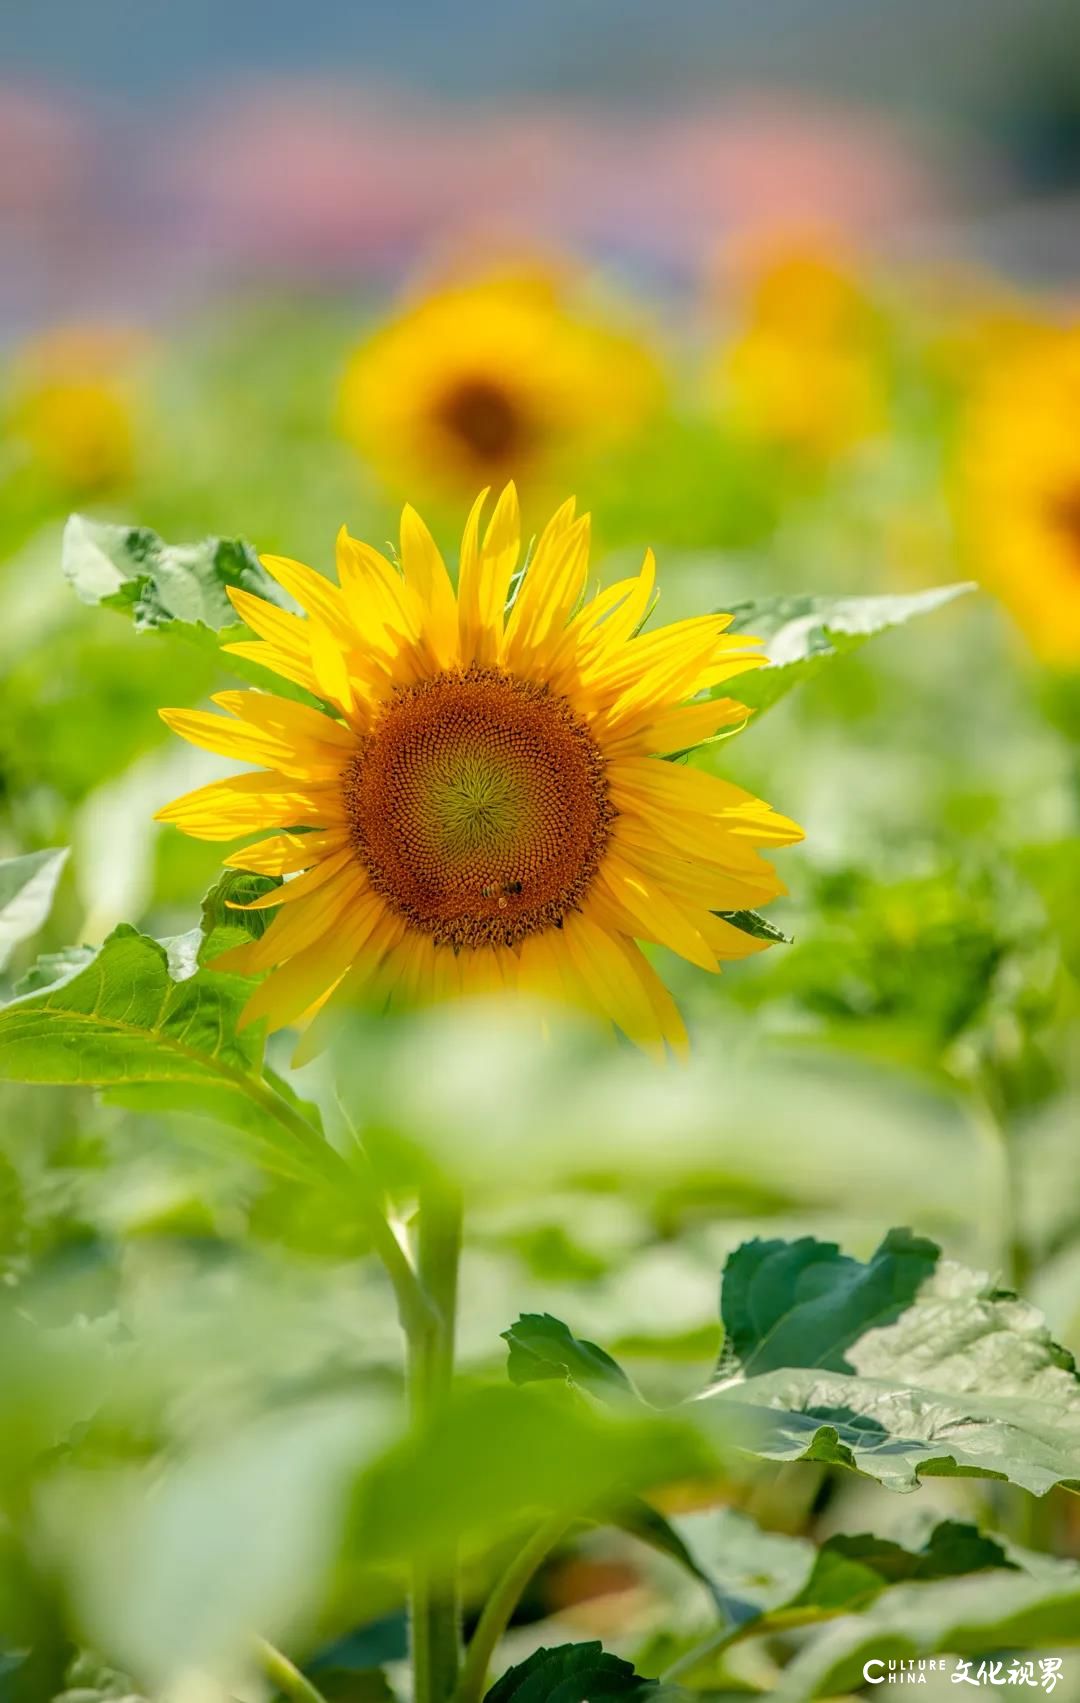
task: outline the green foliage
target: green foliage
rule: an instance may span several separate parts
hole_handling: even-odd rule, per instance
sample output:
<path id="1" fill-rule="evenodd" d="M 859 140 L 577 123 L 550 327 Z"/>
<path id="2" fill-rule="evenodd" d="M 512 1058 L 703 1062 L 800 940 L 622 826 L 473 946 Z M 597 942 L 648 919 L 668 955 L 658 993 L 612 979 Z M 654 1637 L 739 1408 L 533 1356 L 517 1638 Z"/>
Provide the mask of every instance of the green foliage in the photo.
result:
<path id="1" fill-rule="evenodd" d="M 518 1384 L 555 1378 L 610 1400 L 635 1396 L 632 1384 L 618 1364 L 596 1344 L 575 1338 L 563 1323 L 549 1315 L 521 1315 L 512 1327 L 502 1333 L 509 1346 L 508 1372 L 512 1381 Z"/>
<path id="2" fill-rule="evenodd" d="M 741 602 L 728 606 L 733 618 L 730 631 L 751 634 L 762 641 L 768 665 L 739 678 L 737 696 L 750 708 L 761 711 L 770 707 L 795 687 L 818 673 L 829 661 L 859 648 L 867 639 L 930 612 L 975 588 L 966 582 L 906 595 L 858 597 L 782 596 Z"/>
<path id="3" fill-rule="evenodd" d="M 598 1703 L 607 1699 L 628 1698 L 666 1700 L 679 1695 L 673 1688 L 659 1688 L 655 1681 L 643 1680 L 636 1674 L 632 1665 L 603 1650 L 599 1641 L 538 1650 L 524 1662 L 509 1669 L 487 1694 L 485 1703 Z"/>
<path id="4" fill-rule="evenodd" d="M 229 1127 L 232 1142 L 281 1175 L 312 1180 L 334 1175 L 333 1156 L 293 1102 L 263 1073 L 263 1034 L 259 1025 L 238 1032 L 237 1022 L 251 986 L 243 978 L 209 969 L 204 961 L 244 935 L 247 925 L 224 908 L 224 893 L 252 890 L 252 878 L 226 878 L 207 897 L 205 928 L 163 943 L 121 924 L 88 960 L 82 953 L 54 958 L 30 976 L 23 992 L 0 1010 L 0 1077 L 12 1081 L 89 1086 L 105 1090 L 114 1103 L 146 1108 L 166 1106 L 193 1112 Z M 42 984 L 42 978 L 55 972 L 59 979 Z"/>
<path id="5" fill-rule="evenodd" d="M 852 1467 L 896 1491 L 916 1489 L 920 1476 L 975 1475 L 1008 1479 L 1039 1495 L 1080 1478 L 1080 1382 L 1072 1356 L 1053 1341 L 1040 1314 L 984 1275 L 937 1259 L 933 1244 L 916 1243 L 904 1232 L 892 1232 L 866 1268 L 838 1257 L 834 1247 L 807 1242 L 737 1251 L 724 1277 L 735 1276 L 737 1339 L 701 1402 L 724 1430 L 737 1416 L 744 1446 L 770 1460 L 814 1460 Z M 752 1315 L 747 1304 L 756 1271 L 764 1275 L 761 1312 Z M 923 1279 L 916 1291 L 910 1284 L 921 1263 Z M 894 1264 L 898 1255 L 915 1267 Z"/>
<path id="6" fill-rule="evenodd" d="M 57 884 L 68 855 L 68 848 L 43 850 L 0 862 L 0 970 L 5 968 L 16 945 L 35 934 L 49 914 Z"/>
<path id="7" fill-rule="evenodd" d="M 361 1481 L 351 1516 L 358 1540 L 371 1563 L 401 1561 L 419 1553 L 444 1557 L 463 1545 L 474 1549 L 517 1531 L 537 1511 L 592 1516 L 619 1504 L 632 1494 L 679 1476 L 692 1476 L 711 1470 L 716 1457 L 685 1418 L 637 1413 L 610 1415 L 567 1400 L 563 1391 L 490 1387 L 460 1390 L 437 1419 L 391 1449 Z"/>
<path id="8" fill-rule="evenodd" d="M 73 514 L 64 530 L 63 571 L 82 601 L 130 612 L 137 631 L 150 631 L 178 623 L 186 627 L 218 630 L 238 624 L 238 618 L 227 596 L 226 587 L 241 588 L 284 606 L 281 592 L 261 566 L 253 549 L 242 540 L 212 538 L 197 544 L 171 546 L 147 528 L 110 525 Z"/>
<path id="9" fill-rule="evenodd" d="M 823 1244 L 809 1237 L 794 1242 L 754 1240 L 735 1251 L 726 1263 L 721 1294 L 724 1350 L 717 1377 L 750 1377 L 795 1364 L 851 1372 L 844 1352 L 868 1330 L 893 1323 L 911 1304 L 938 1261 L 939 1248 L 905 1230 L 893 1230 L 866 1265 L 841 1254 L 836 1244 Z"/>

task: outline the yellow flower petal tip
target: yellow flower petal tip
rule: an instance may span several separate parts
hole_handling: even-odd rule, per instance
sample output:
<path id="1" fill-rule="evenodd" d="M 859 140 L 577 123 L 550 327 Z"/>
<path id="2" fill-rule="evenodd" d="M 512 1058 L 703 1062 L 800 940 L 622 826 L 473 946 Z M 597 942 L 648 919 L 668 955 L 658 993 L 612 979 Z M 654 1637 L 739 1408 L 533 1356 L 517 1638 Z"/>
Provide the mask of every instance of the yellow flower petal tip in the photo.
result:
<path id="1" fill-rule="evenodd" d="M 162 710 L 164 721 L 188 741 L 259 766 L 191 792 L 156 814 L 198 838 L 223 840 L 273 831 L 226 858 L 227 866 L 286 878 L 283 886 L 236 910 L 276 910 L 264 934 L 220 960 L 242 974 L 267 974 L 248 1003 L 247 1021 L 266 1016 L 272 1028 L 305 1023 L 328 1002 L 368 993 L 394 1005 L 494 994 L 566 1002 L 612 1025 L 653 1054 L 686 1051 L 686 1028 L 641 943 L 663 946 L 709 972 L 764 945 L 717 915 L 753 907 L 785 891 L 762 851 L 801 839 L 801 829 L 731 782 L 664 757 L 738 730 L 748 714 L 735 698 L 703 695 L 759 660 L 723 616 L 708 615 L 648 631 L 653 582 L 651 552 L 638 575 L 587 598 L 588 527 L 565 502 L 541 532 L 523 574 L 517 493 L 507 484 L 482 535 L 475 503 L 463 536 L 456 589 L 422 519 L 408 506 L 401 517 L 406 545 L 401 568 L 341 531 L 340 586 L 298 563 L 268 558 L 306 612 L 296 618 L 247 594 L 246 617 L 264 637 L 242 649 L 289 680 L 317 678 L 327 710 L 250 689 L 217 694 L 215 711 Z"/>

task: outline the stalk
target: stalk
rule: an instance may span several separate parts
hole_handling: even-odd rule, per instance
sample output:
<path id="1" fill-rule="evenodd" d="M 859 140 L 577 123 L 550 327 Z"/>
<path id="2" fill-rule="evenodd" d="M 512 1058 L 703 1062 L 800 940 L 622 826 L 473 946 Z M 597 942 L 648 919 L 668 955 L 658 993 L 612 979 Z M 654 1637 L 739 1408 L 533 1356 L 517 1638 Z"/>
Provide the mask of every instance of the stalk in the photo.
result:
<path id="1" fill-rule="evenodd" d="M 420 1200 L 416 1274 L 431 1311 L 406 1320 L 410 1401 L 414 1426 L 429 1423 L 446 1400 L 453 1372 L 458 1273 L 462 1228 L 462 1204 L 459 1192 L 442 1184 L 424 1191 Z M 417 1556 L 413 1565 L 410 1603 L 415 1703 L 447 1703 L 456 1688 L 460 1658 L 460 1615 L 454 1558 L 434 1565 L 426 1556 Z"/>
<path id="2" fill-rule="evenodd" d="M 496 1646 L 508 1627 L 512 1614 L 532 1576 L 574 1522 L 559 1514 L 545 1522 L 537 1529 L 510 1563 L 487 1600 L 468 1647 L 453 1703 L 480 1703 L 487 1674 Z"/>

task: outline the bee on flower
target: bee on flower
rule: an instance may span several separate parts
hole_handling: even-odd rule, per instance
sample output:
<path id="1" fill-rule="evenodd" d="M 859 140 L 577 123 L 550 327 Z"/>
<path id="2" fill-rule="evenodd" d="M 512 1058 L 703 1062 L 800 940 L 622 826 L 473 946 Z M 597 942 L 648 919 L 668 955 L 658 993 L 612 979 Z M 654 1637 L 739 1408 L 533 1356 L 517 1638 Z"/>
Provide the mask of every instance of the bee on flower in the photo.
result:
<path id="1" fill-rule="evenodd" d="M 590 521 L 566 501 L 544 528 L 522 576 L 519 501 L 510 483 L 482 529 L 483 492 L 464 525 L 456 589 L 431 533 L 411 506 L 401 514 L 400 566 L 342 530 L 337 543 L 337 585 L 297 561 L 264 557 L 265 568 L 305 611 L 297 615 L 242 589 L 229 592 L 239 615 L 258 637 L 226 647 L 305 689 L 322 707 L 251 690 L 221 692 L 214 701 L 224 715 L 182 708 L 161 711 L 171 729 L 198 746 L 260 767 L 207 785 L 165 807 L 159 818 L 208 841 L 267 834 L 227 857 L 231 867 L 287 879 L 246 908 L 277 911 L 265 933 L 218 959 L 219 966 L 264 977 L 248 1001 L 245 1020 L 304 1026 L 330 1001 L 358 995 L 409 1003 L 478 994 L 543 997 L 581 1007 L 655 1054 L 687 1047 L 683 1019 L 640 943 L 666 946 L 709 973 L 764 946 L 718 913 L 754 907 L 785 891 L 764 851 L 802 838 L 797 826 L 728 780 L 665 759 L 745 723 L 745 707 L 715 690 L 763 661 L 752 640 L 727 633 L 730 616 L 705 615 L 649 631 L 656 570 L 650 553 L 639 572 L 586 599 Z"/>
<path id="2" fill-rule="evenodd" d="M 650 352 L 633 337 L 570 307 L 558 278 L 535 270 L 502 273 L 451 284 L 406 306 L 353 351 L 343 378 L 340 421 L 347 437 L 392 486 L 426 490 L 442 496 L 470 495 L 482 484 L 500 485 L 510 478 L 532 484 L 546 477 L 565 455 L 587 453 L 630 434 L 655 409 L 663 389 L 659 369 Z"/>
<path id="3" fill-rule="evenodd" d="M 960 446 L 957 485 L 959 519 L 972 570 L 1009 610 L 1039 657 L 1055 666 L 1076 666 L 1080 657 L 1080 324 L 1034 327 L 1028 335 L 1007 345 L 999 361 L 988 360 L 970 401 Z"/>

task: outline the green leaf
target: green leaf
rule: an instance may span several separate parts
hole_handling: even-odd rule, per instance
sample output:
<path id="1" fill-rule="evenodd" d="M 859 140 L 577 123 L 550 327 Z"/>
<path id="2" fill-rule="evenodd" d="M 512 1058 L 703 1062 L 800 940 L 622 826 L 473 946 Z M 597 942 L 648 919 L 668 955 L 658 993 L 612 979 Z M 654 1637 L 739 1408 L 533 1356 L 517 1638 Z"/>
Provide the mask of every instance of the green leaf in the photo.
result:
<path id="1" fill-rule="evenodd" d="M 513 1383 L 520 1384 L 539 1380 L 558 1379 L 605 1399 L 640 1399 L 629 1378 L 614 1359 L 594 1343 L 575 1337 L 565 1324 L 548 1314 L 520 1316 L 516 1323 L 501 1334 L 509 1348 L 507 1372 Z"/>
<path id="2" fill-rule="evenodd" d="M 184 936 L 166 945 L 121 924 L 89 962 L 58 983 L 22 995 L 0 1010 L 0 1079 L 50 1084 L 83 1084 L 103 1089 L 122 1103 L 193 1111 L 244 1132 L 261 1162 L 294 1177 L 326 1176 L 334 1156 L 291 1105 L 261 1078 L 262 1026 L 237 1033 L 236 1024 L 251 983 L 201 966 L 196 936 Z"/>
<path id="3" fill-rule="evenodd" d="M 911 594 L 839 598 L 808 595 L 780 596 L 734 604 L 730 632 L 752 634 L 762 640 L 769 664 L 740 677 L 736 696 L 751 709 L 764 710 L 821 669 L 830 660 L 854 650 L 871 637 L 934 610 L 975 588 L 967 581 Z"/>
<path id="4" fill-rule="evenodd" d="M 429 1425 L 407 1436 L 370 1470 L 358 1490 L 353 1516 L 357 1544 L 371 1563 L 401 1562 L 420 1552 L 430 1557 L 449 1554 L 453 1549 L 483 1546 L 517 1532 L 540 1511 L 591 1518 L 626 1503 L 632 1495 L 680 1477 L 697 1476 L 714 1469 L 716 1456 L 686 1419 L 647 1412 L 610 1413 L 567 1398 L 565 1388 L 460 1387 Z"/>
<path id="5" fill-rule="evenodd" d="M 64 531 L 62 569 L 82 601 L 130 611 L 137 630 L 146 631 L 176 623 L 218 630 L 241 623 L 227 595 L 227 587 L 241 588 L 287 608 L 283 594 L 262 567 L 252 547 L 242 540 L 210 538 L 195 544 L 170 546 L 149 529 L 101 523 L 77 514 L 71 516 Z"/>
<path id="6" fill-rule="evenodd" d="M 221 645 L 249 635 L 227 595 L 227 587 L 241 588 L 292 612 L 295 606 L 262 566 L 252 546 L 240 539 L 209 538 L 194 544 L 169 545 L 150 529 L 96 522 L 77 514 L 70 516 L 63 536 L 62 569 L 82 601 L 130 614 L 137 632 L 179 635 L 217 660 Z M 274 692 L 310 703 L 317 702 L 304 689 L 243 657 L 221 657 L 232 673 L 264 686 L 272 679 Z"/>
<path id="7" fill-rule="evenodd" d="M 704 1586 L 717 1609 L 726 1619 L 729 1615 L 730 1605 L 712 1575 L 701 1562 L 684 1536 L 673 1522 L 642 1498 L 632 1498 L 612 1516 L 610 1523 L 674 1561 Z"/>
<path id="8" fill-rule="evenodd" d="M 768 1616 L 771 1622 L 791 1622 L 810 1617 L 856 1612 L 892 1585 L 914 1580 L 924 1582 L 998 1568 L 1018 1570 L 997 1541 L 982 1535 L 973 1524 L 946 1520 L 936 1527 L 923 1547 L 914 1552 L 895 1542 L 868 1534 L 832 1536 L 821 1546 L 806 1584 L 788 1603 Z"/>
<path id="9" fill-rule="evenodd" d="M 806 1237 L 793 1242 L 753 1240 L 740 1246 L 726 1262 L 721 1297 L 721 1315 L 725 1332 L 723 1356 L 717 1376 L 753 1376 L 779 1367 L 812 1366 L 850 1372 L 843 1351 L 872 1327 L 894 1321 L 912 1301 L 938 1261 L 938 1246 L 905 1230 L 892 1230 L 866 1265 L 841 1253 L 837 1245 Z"/>
<path id="10" fill-rule="evenodd" d="M 792 938 L 781 931 L 768 919 L 753 910 L 739 910 L 713 913 L 732 926 L 755 938 L 765 940 L 775 944 L 792 944 Z"/>
<path id="11" fill-rule="evenodd" d="M 915 1490 L 921 1476 L 975 1476 L 1007 1479 L 1037 1494 L 1080 1480 L 1080 1382 L 1072 1356 L 1051 1339 L 1041 1314 L 979 1273 L 940 1259 L 934 1246 L 894 1230 L 866 1267 L 809 1238 L 793 1243 L 751 1243 L 729 1260 L 722 1306 L 729 1339 L 716 1381 L 695 1404 L 706 1424 L 710 1418 L 751 1453 L 772 1460 L 813 1460 L 855 1468 L 894 1490 Z M 911 1293 L 920 1265 L 924 1280 Z"/>
<path id="12" fill-rule="evenodd" d="M 48 917 L 59 877 L 69 854 L 68 848 L 53 848 L 0 861 L 0 970 L 5 967 L 15 946 L 35 933 Z"/>
<path id="13" fill-rule="evenodd" d="M 536 1650 L 527 1660 L 508 1669 L 488 1692 L 484 1703 L 601 1703 L 607 1699 L 629 1698 L 657 1700 L 673 1698 L 679 1694 L 670 1687 L 660 1687 L 657 1681 L 644 1679 L 637 1675 L 631 1664 L 605 1651 L 598 1641 Z"/>
<path id="14" fill-rule="evenodd" d="M 40 954 L 14 985 L 15 995 L 31 993 L 68 979 L 91 962 L 96 953 L 96 949 L 88 946 L 68 946 L 54 952 Z"/>
<path id="15" fill-rule="evenodd" d="M 773 1693 L 783 1703 L 808 1703 L 812 1699 L 862 1692 L 864 1662 L 891 1658 L 909 1660 L 953 1658 L 972 1659 L 966 1676 L 979 1687 L 978 1662 L 985 1659 L 997 1685 L 1008 1684 L 1012 1659 L 1001 1652 L 1058 1650 L 1080 1644 L 1080 1569 L 1074 1563 L 1038 1558 L 1038 1572 L 996 1571 L 963 1578 L 944 1578 L 931 1586 L 914 1581 L 889 1590 L 860 1613 L 843 1617 L 799 1650 Z M 1035 1693 L 1020 1683 L 1020 1695 L 1043 1695 L 1038 1657 L 1034 1659 Z M 958 1665 L 951 1659 L 946 1662 L 951 1690 Z M 996 1654 L 1000 1667 L 990 1669 Z"/>

